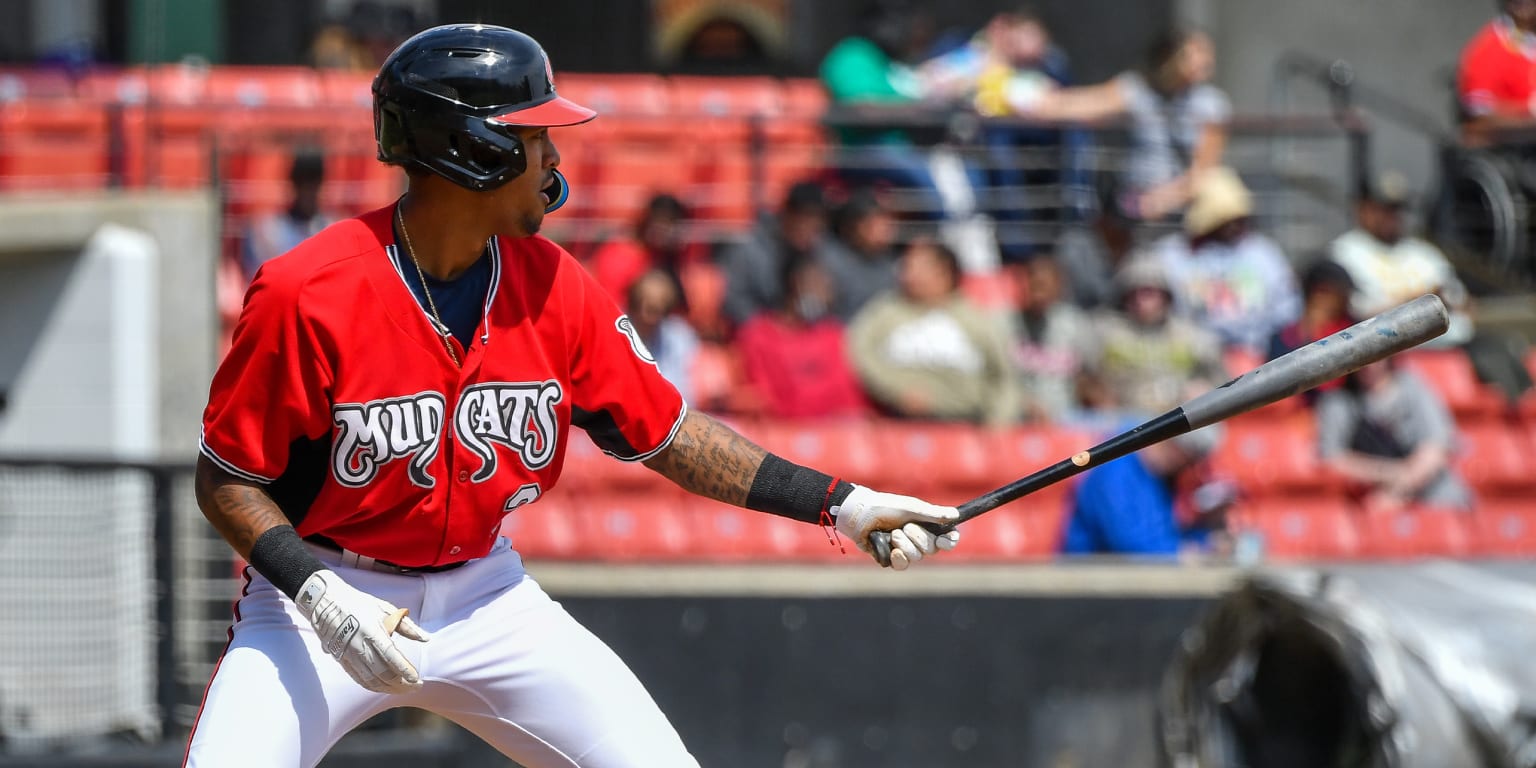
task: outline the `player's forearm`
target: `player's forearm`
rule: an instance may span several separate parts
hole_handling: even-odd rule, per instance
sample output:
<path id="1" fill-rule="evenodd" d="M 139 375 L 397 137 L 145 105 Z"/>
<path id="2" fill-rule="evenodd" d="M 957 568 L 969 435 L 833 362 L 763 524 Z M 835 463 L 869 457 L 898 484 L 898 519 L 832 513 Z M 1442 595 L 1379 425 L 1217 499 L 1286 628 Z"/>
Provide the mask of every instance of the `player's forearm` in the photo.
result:
<path id="1" fill-rule="evenodd" d="M 669 447 L 644 464 L 689 492 L 734 505 L 813 523 L 820 521 L 830 507 L 839 503 L 852 491 L 853 486 L 816 470 L 798 465 L 771 454 L 725 425 L 703 413 L 690 411 Z"/>
<path id="2" fill-rule="evenodd" d="M 727 426 L 704 413 L 690 410 L 668 448 L 645 462 L 647 466 L 689 492 L 738 506 L 744 505 L 756 474 L 767 452 Z"/>
<path id="3" fill-rule="evenodd" d="M 195 475 L 195 488 L 198 503 L 204 515 L 221 535 L 242 558 L 249 558 L 251 549 L 262 534 L 275 527 L 291 524 L 284 513 L 261 487 L 235 477 L 220 469 L 205 457 L 199 457 Z"/>

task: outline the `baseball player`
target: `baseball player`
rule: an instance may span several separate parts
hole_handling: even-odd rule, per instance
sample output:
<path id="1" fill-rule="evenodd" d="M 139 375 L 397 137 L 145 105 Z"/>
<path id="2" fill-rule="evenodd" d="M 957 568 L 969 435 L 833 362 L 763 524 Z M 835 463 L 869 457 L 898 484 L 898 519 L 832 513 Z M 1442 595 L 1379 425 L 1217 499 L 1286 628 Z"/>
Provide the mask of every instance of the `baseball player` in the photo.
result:
<path id="1" fill-rule="evenodd" d="M 503 516 L 541 498 L 558 480 L 572 424 L 619 461 L 639 461 L 692 493 L 830 528 L 867 551 L 871 531 L 891 531 L 897 569 L 956 545 L 957 535 L 933 536 L 918 524 L 953 520 L 956 510 L 857 486 L 774 456 L 682 401 L 616 305 L 565 250 L 536 234 L 544 216 L 568 194 L 548 128 L 586 123 L 595 112 L 556 95 L 548 59 L 535 39 L 501 26 L 457 25 L 432 28 L 406 41 L 385 61 L 373 85 L 379 158 L 407 170 L 409 189 L 396 204 L 333 225 L 262 268 L 248 292 L 228 356 L 212 381 L 196 478 L 199 506 L 233 548 L 250 563 L 226 650 L 214 672 L 190 738 L 186 766 L 313 766 L 347 731 L 390 707 L 415 706 L 454 720 L 527 768 L 698 765 L 625 663 L 542 592 L 499 527 Z"/>

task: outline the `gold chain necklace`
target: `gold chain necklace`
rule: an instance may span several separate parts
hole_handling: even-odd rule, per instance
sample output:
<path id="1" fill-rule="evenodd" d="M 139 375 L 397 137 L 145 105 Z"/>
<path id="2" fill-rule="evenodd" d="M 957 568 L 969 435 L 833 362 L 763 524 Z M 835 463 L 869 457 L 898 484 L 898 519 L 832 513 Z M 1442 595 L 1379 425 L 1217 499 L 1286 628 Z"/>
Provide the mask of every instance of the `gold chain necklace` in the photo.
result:
<path id="1" fill-rule="evenodd" d="M 414 265 L 421 283 L 435 327 L 449 355 L 456 367 L 461 365 L 459 358 L 451 340 L 451 332 L 442 320 L 428 287 L 424 272 L 415 253 L 408 231 L 405 224 L 401 208 L 397 204 L 396 213 L 396 218 L 409 256 Z"/>

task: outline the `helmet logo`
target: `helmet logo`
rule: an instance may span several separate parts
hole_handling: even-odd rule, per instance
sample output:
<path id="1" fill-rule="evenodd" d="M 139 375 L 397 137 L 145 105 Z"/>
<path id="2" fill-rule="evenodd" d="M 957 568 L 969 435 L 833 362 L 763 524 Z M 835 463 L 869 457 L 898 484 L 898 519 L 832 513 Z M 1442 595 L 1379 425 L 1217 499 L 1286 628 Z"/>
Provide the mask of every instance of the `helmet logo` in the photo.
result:
<path id="1" fill-rule="evenodd" d="M 544 57 L 545 71 L 549 92 L 555 92 L 555 88 L 551 62 L 547 54 Z"/>

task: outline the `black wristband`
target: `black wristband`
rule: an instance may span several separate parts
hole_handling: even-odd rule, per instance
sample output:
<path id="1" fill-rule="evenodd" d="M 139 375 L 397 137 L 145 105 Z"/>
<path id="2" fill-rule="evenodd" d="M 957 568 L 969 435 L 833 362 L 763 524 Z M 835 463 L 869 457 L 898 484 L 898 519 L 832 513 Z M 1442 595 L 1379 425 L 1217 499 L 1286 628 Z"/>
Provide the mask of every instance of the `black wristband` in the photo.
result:
<path id="1" fill-rule="evenodd" d="M 745 503 L 746 508 L 814 524 L 820 523 L 823 512 L 841 503 L 854 488 L 851 484 L 821 472 L 796 464 L 770 453 L 765 456 L 754 478 Z"/>
<path id="2" fill-rule="evenodd" d="M 287 596 L 294 598 L 307 579 L 316 572 L 326 568 L 307 548 L 292 526 L 282 525 L 269 529 L 260 536 L 252 547 L 249 559 L 251 566 Z"/>

